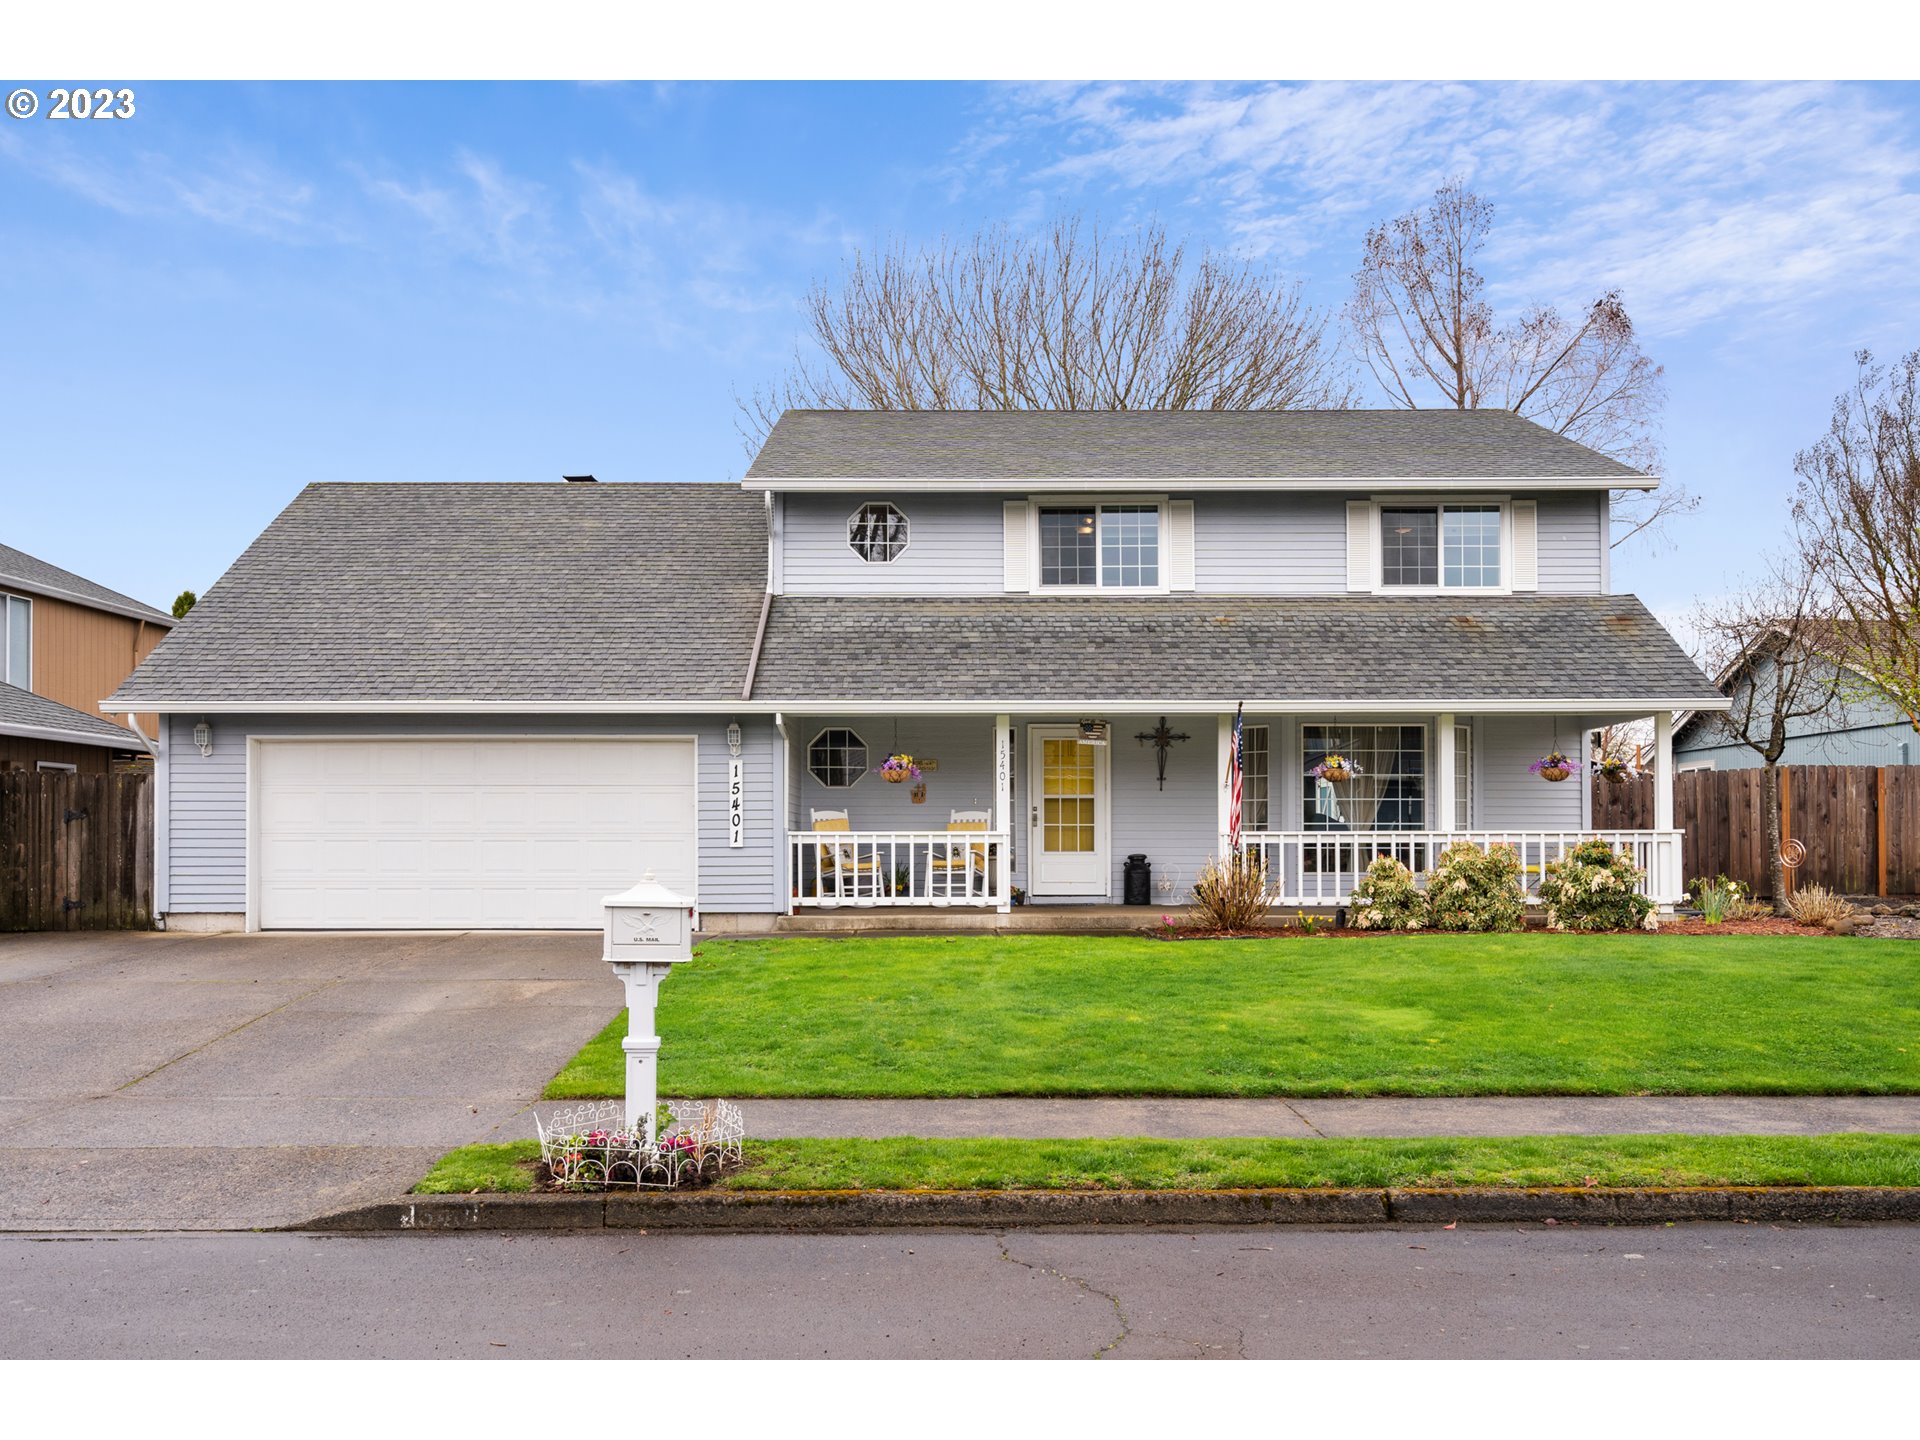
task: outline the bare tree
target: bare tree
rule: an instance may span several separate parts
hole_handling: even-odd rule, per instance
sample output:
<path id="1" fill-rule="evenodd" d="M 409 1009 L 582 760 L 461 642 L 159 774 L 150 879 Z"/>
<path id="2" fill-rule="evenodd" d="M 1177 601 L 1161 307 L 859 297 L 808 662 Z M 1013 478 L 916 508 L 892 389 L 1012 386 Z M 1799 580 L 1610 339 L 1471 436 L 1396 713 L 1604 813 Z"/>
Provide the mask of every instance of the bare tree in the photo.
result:
<path id="1" fill-rule="evenodd" d="M 1155 222 L 1121 234 L 1077 218 L 1062 218 L 1031 238 L 998 224 L 963 240 L 920 245 L 897 242 L 878 254 L 855 253 L 834 286 L 816 282 L 803 307 L 817 359 L 798 354 L 785 380 L 740 402 L 743 433 L 751 448 L 787 408 L 1126 410 L 1344 408 L 1354 402 L 1354 384 L 1327 333 L 1329 318 L 1304 302 L 1298 285 L 1250 264 L 1204 251 L 1193 259 Z"/>
<path id="2" fill-rule="evenodd" d="M 1662 368 L 1643 353 L 1619 291 L 1608 291 L 1574 317 L 1538 304 L 1503 325 L 1485 297 L 1485 281 L 1475 263 L 1493 225 L 1494 207 L 1454 178 L 1438 190 L 1431 205 L 1369 229 L 1345 318 L 1352 344 L 1386 395 L 1398 406 L 1500 407 L 1514 411 L 1611 457 L 1655 473 L 1661 458 L 1656 432 L 1665 397 Z M 1668 484 L 1653 492 L 1616 491 L 1613 505 L 1615 546 L 1658 529 L 1668 519 L 1696 508 L 1698 502 L 1680 486 Z"/>
<path id="3" fill-rule="evenodd" d="M 1780 853 L 1779 766 L 1794 721 L 1844 712 L 1842 670 L 1831 653 L 1832 630 L 1823 611 L 1820 576 L 1796 556 L 1774 564 L 1761 577 L 1722 599 L 1702 602 L 1694 609 L 1693 624 L 1702 648 L 1701 662 L 1732 700 L 1731 710 L 1703 715 L 1708 730 L 1754 751 L 1765 767 L 1764 801 L 1773 906 L 1777 914 L 1786 910 L 1785 867 Z"/>
<path id="4" fill-rule="evenodd" d="M 1799 481 L 1793 512 L 1802 556 L 1825 583 L 1835 619 L 1833 644 L 1840 655 L 1865 684 L 1893 701 L 1915 727 L 1920 727 L 1920 350 L 1908 354 L 1891 371 L 1875 364 L 1870 351 L 1857 352 L 1854 384 L 1836 399 L 1827 434 L 1795 458 Z"/>

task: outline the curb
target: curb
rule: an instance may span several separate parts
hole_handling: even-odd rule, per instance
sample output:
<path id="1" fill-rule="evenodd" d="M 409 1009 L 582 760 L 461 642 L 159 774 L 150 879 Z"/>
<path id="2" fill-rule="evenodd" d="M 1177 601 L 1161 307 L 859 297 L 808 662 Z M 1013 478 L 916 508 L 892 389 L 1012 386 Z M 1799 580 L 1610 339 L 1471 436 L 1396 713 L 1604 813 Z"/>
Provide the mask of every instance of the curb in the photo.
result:
<path id="1" fill-rule="evenodd" d="M 551 1231 L 607 1228 L 745 1232 L 831 1232 L 910 1227 L 1171 1226 L 1262 1224 L 1369 1225 L 1525 1222 L 1656 1224 L 1680 1221 L 1783 1221 L 1845 1223 L 1920 1221 L 1920 1188 L 1834 1187 L 1737 1187 L 1656 1189 L 1570 1189 L 1315 1189 L 1070 1191 L 799 1191 L 626 1194 L 422 1196 L 341 1210 L 283 1229 L 347 1233 L 484 1230 Z"/>

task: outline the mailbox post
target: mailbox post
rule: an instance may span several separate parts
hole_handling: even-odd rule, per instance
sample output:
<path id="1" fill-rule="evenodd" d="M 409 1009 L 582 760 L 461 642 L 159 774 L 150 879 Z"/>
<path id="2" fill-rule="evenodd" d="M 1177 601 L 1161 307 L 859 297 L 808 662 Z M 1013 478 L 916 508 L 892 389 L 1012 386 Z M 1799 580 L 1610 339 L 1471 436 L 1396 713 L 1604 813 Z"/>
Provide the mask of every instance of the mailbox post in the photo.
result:
<path id="1" fill-rule="evenodd" d="M 628 1033 L 621 1044 L 626 1058 L 625 1122 L 628 1132 L 653 1138 L 657 1099 L 657 1059 L 661 1041 L 654 1028 L 658 987 L 674 965 L 691 960 L 692 900 L 656 882 L 650 869 L 630 891 L 604 898 L 604 957 L 624 982 L 629 1018 Z"/>

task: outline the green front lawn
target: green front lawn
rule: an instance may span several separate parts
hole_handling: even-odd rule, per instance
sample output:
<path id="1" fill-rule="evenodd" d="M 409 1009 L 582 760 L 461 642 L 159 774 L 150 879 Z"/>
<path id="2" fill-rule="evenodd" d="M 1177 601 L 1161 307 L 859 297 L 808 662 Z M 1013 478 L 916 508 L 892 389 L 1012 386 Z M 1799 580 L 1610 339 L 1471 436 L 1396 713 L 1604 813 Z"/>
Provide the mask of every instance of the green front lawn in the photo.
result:
<path id="1" fill-rule="evenodd" d="M 692 1096 L 1297 1095 L 1920 1093 L 1920 946 L 1820 937 L 1568 936 L 1536 934 L 1168 942 L 1142 937 L 985 936 L 708 942 L 660 990 L 661 1093 Z M 548 1098 L 620 1095 L 624 1087 L 623 1014 L 547 1086 Z"/>
<path id="2" fill-rule="evenodd" d="M 748 1142 L 748 1167 L 719 1184 L 725 1190 L 1172 1189 L 1594 1185 L 1604 1186 L 1829 1185 L 1913 1186 L 1920 1183 L 1920 1136 L 1837 1135 L 1816 1137 L 1659 1135 L 1464 1139 L 1223 1139 L 1202 1140 L 818 1139 Z M 513 1192 L 532 1189 L 536 1141 L 472 1146 L 448 1154 L 416 1188 L 417 1193 Z"/>

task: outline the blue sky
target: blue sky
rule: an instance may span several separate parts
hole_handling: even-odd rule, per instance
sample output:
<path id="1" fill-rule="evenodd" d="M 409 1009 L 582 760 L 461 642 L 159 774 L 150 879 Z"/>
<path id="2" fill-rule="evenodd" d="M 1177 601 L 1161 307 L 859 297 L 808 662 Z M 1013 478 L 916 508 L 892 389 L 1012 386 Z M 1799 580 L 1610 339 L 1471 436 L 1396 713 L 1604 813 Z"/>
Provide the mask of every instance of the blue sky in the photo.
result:
<path id="1" fill-rule="evenodd" d="M 142 84 L 131 121 L 0 121 L 0 474 L 6 541 L 159 605 L 185 586 L 203 591 L 304 482 L 323 479 L 547 479 L 582 469 L 620 481 L 737 478 L 746 464 L 732 398 L 778 376 L 795 347 L 798 296 L 854 247 L 1079 209 L 1122 223 L 1154 214 L 1192 242 L 1243 251 L 1299 277 L 1315 304 L 1339 306 L 1367 224 L 1420 204 L 1446 175 L 1463 172 L 1500 212 L 1484 267 L 1497 302 L 1578 304 L 1618 285 L 1668 381 L 1667 470 L 1704 498 L 1666 547 L 1616 554 L 1615 581 L 1669 615 L 1721 587 L 1783 532 L 1793 452 L 1816 436 L 1861 344 L 1890 356 L 1920 342 L 1920 85 L 1260 85 L 1216 86 Z"/>

